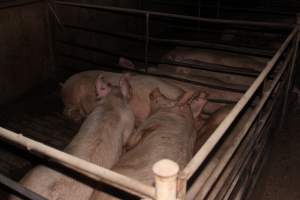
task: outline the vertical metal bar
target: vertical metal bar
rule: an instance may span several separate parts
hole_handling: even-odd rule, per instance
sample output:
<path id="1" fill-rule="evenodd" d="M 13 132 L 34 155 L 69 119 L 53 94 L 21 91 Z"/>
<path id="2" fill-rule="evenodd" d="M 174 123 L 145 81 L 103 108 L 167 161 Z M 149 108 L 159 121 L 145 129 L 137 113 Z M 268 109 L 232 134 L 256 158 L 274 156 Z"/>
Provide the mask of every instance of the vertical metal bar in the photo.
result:
<path id="1" fill-rule="evenodd" d="M 288 77 L 288 80 L 285 92 L 283 105 L 283 109 L 280 122 L 280 128 L 283 125 L 285 117 L 287 111 L 289 96 L 292 84 L 292 80 L 294 72 L 296 60 L 297 59 L 298 51 L 300 36 L 300 13 L 297 13 L 297 30 L 298 32 L 295 37 L 294 52 L 290 65 L 288 73 L 289 73 L 287 79 Z"/>
<path id="2" fill-rule="evenodd" d="M 56 22 L 59 26 L 59 27 L 62 31 L 64 28 L 64 26 L 59 17 L 57 14 L 55 6 L 55 2 L 54 4 L 53 0 L 49 0 L 47 6 L 48 4 L 49 9 L 54 17 L 56 21 Z"/>
<path id="3" fill-rule="evenodd" d="M 145 38 L 145 72 L 148 72 L 148 61 L 149 45 L 149 19 L 150 15 L 148 11 L 146 14 L 146 23 Z"/>
<path id="4" fill-rule="evenodd" d="M 185 175 L 181 173 L 179 173 L 178 177 L 177 192 L 177 200 L 185 200 L 186 198 L 187 186 L 187 182 L 186 175 Z"/>
<path id="5" fill-rule="evenodd" d="M 53 17 L 52 19 L 50 14 L 52 5 L 52 9 L 55 4 L 53 0 L 47 0 L 46 2 L 45 0 L 46 18 L 45 23 L 47 24 L 48 34 L 47 32 L 49 48 L 50 70 L 50 72 L 53 77 L 55 75 L 56 67 L 57 62 L 55 53 L 56 53 L 55 39 L 56 37 L 56 28 L 55 23 Z"/>
<path id="6" fill-rule="evenodd" d="M 156 198 L 156 200 L 176 200 L 177 196 L 177 180 L 179 169 L 179 168 L 178 164 L 172 161 L 167 159 L 163 159 L 154 164 L 153 169 L 153 171 L 155 175 Z"/>
<path id="7" fill-rule="evenodd" d="M 198 17 L 202 16 L 201 15 L 201 0 L 198 0 Z"/>
<path id="8" fill-rule="evenodd" d="M 220 18 L 221 4 L 221 0 L 218 0 L 217 3 L 217 18 Z"/>

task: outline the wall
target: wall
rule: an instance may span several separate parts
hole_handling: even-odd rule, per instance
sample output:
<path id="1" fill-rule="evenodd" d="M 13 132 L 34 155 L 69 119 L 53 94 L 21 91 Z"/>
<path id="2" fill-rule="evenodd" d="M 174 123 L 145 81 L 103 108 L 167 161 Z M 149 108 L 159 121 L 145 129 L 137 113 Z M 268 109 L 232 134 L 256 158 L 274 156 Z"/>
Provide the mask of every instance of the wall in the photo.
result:
<path id="1" fill-rule="evenodd" d="M 49 36 L 48 32 L 49 28 L 47 21 L 46 4 L 41 1 L 28 5 L 5 7 L 0 7 L 0 86 L 0 104 L 2 104 L 18 97 L 33 87 L 47 79 L 50 75 L 50 59 Z M 15 3 L 17 1 L 10 1 Z"/>

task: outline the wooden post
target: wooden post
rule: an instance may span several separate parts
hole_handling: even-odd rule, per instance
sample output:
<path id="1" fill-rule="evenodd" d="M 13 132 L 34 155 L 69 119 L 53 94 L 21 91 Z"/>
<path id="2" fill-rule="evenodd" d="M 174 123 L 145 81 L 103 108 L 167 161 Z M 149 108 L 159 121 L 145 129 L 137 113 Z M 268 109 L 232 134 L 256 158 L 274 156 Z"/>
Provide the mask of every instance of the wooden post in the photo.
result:
<path id="1" fill-rule="evenodd" d="M 163 159 L 154 164 L 153 169 L 153 171 L 155 175 L 156 195 L 156 200 L 176 200 L 177 194 L 177 180 L 179 169 L 179 168 L 178 164 L 172 161 L 167 159 Z"/>

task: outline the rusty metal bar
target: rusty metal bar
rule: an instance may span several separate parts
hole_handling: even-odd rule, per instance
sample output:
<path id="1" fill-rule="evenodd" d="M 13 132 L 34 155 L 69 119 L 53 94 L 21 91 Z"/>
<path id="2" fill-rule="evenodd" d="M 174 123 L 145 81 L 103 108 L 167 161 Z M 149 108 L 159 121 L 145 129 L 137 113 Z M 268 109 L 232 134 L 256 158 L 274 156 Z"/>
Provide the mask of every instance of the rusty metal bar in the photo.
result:
<path id="1" fill-rule="evenodd" d="M 294 37 L 298 32 L 298 28 L 294 28 L 293 30 L 274 56 L 268 63 L 265 68 L 243 96 L 234 107 L 232 110 L 223 121 L 209 138 L 207 141 L 196 154 L 181 173 L 188 178 L 190 178 L 204 161 L 210 153 L 214 148 L 215 146 L 221 139 L 227 130 L 231 125 L 238 115 L 243 109 L 257 90 L 261 85 L 264 80 L 277 62 L 283 53 L 286 48 Z"/>
<path id="2" fill-rule="evenodd" d="M 56 1 L 57 4 L 67 6 L 86 8 L 92 9 L 109 11 L 114 12 L 121 12 L 129 14 L 142 15 L 146 15 L 144 14 L 149 13 L 149 15 L 163 17 L 167 17 L 179 19 L 184 19 L 193 21 L 214 23 L 227 24 L 243 25 L 254 26 L 256 26 L 274 28 L 291 28 L 294 26 L 282 23 L 262 22 L 251 21 L 241 20 L 235 20 L 217 19 L 213 19 L 198 17 L 188 16 L 175 14 L 158 12 L 152 11 L 147 11 L 139 10 L 135 9 L 123 8 L 108 6 L 93 5 L 89 4 L 80 3 L 68 2 L 60 1 Z"/>

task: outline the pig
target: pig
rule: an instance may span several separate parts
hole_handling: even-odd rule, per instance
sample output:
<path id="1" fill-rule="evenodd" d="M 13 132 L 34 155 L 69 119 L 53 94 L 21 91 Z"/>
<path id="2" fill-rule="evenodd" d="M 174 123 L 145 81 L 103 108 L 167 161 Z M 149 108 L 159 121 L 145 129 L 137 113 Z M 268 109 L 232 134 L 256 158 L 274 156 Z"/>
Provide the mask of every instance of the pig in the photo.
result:
<path id="1" fill-rule="evenodd" d="M 172 79 L 164 78 L 160 78 L 160 80 L 164 80 L 165 82 L 170 83 L 186 91 L 193 90 L 197 90 L 206 91 L 209 95 L 211 99 L 216 99 L 230 101 L 237 101 L 242 97 L 242 92 L 234 91 L 224 90 L 217 88 L 200 85 L 197 85 L 185 82 Z M 194 70 L 195 71 L 189 71 L 193 69 L 184 68 L 184 71 L 188 70 L 187 76 L 179 76 L 180 77 L 187 78 L 191 80 L 195 79 L 194 80 L 202 82 L 206 84 L 217 85 L 222 86 L 226 85 L 228 87 L 232 86 L 232 88 L 241 90 L 242 91 L 247 89 L 252 82 L 253 82 L 254 78 L 247 80 L 247 84 L 231 84 L 230 82 L 234 80 L 241 79 L 241 77 L 229 76 L 229 75 L 225 77 L 232 77 L 226 81 L 220 80 L 213 75 L 209 73 L 207 76 L 203 76 L 202 73 L 204 74 L 207 72 Z M 177 74 L 176 69 L 180 68 L 182 67 L 168 67 L 166 68 L 158 66 L 156 69 L 150 67 L 149 72 L 157 72 L 154 74 L 164 74 L 168 75 L 173 73 Z M 123 67 L 133 67 L 137 68 L 133 62 L 125 58 L 120 58 L 119 64 Z M 208 108 L 209 104 L 208 102 L 207 106 Z M 214 109 L 213 112 L 217 110 Z M 198 75 L 200 72 L 200 76 Z M 181 75 L 183 74 L 180 72 Z M 207 109 L 210 110 L 212 109 Z"/>
<path id="2" fill-rule="evenodd" d="M 132 94 L 131 87 L 126 76 L 120 78 L 119 86 L 113 86 L 104 80 L 103 76 L 99 75 L 96 79 L 96 83 L 97 102 L 95 108 L 86 119 L 82 125 L 79 131 L 64 151 L 85 160 L 106 168 L 111 168 L 117 161 L 121 155 L 123 146 L 127 141 L 133 131 L 134 125 L 134 115 L 128 104 Z M 21 184 L 48 199 L 53 200 L 63 199 L 64 200 L 86 200 L 92 195 L 93 189 L 90 185 L 78 180 L 78 177 L 67 176 L 53 169 L 43 166 L 37 166 L 28 173 L 25 176 L 21 181 Z M 10 197 L 11 200 L 18 199 L 15 197 Z"/>
<path id="3" fill-rule="evenodd" d="M 215 64 L 233 67 L 238 68 L 242 68 L 244 69 L 258 71 L 258 72 L 262 71 L 266 64 L 268 60 L 265 58 L 245 55 L 215 50 L 201 49 L 182 47 L 177 47 L 173 50 L 172 50 L 163 56 L 162 60 L 175 61 L 175 62 L 194 61 L 201 61 L 206 63 Z"/>
<path id="4" fill-rule="evenodd" d="M 249 75 L 244 74 L 232 74 L 216 72 L 201 69 L 189 68 L 182 66 L 164 64 L 160 64 L 153 70 L 157 73 L 167 74 L 174 70 L 175 75 L 181 78 L 187 78 L 193 80 L 198 80 L 207 84 L 214 85 L 220 85 L 224 84 L 229 87 L 244 90 L 248 88 L 252 84 L 255 79 L 255 75 L 262 71 L 266 65 L 268 60 L 264 58 L 258 57 L 225 52 L 220 51 L 189 48 L 177 47 L 176 49 L 172 50 L 164 55 L 161 59 L 163 61 L 179 62 L 191 64 L 199 64 L 199 62 L 203 62 L 211 64 L 223 65 L 250 73 Z"/>
<path id="5" fill-rule="evenodd" d="M 202 86 L 198 86 L 169 79 L 165 79 L 142 75 L 133 75 L 128 79 L 131 83 L 133 92 L 133 96 L 130 102 L 130 105 L 136 118 L 136 126 L 138 126 L 148 115 L 150 111 L 148 94 L 157 87 L 169 98 L 173 99 L 177 98 L 185 92 L 183 91 L 194 91 L 198 90 L 207 91 L 211 99 L 218 99 L 235 102 L 239 100 L 242 95 L 241 93 L 231 92 L 214 89 Z M 62 90 L 62 97 L 65 108 L 64 112 L 67 117 L 75 121 L 79 121 L 89 114 L 95 105 L 96 99 L 94 83 L 95 74 L 102 73 L 105 78 L 114 84 L 114 83 L 122 74 L 117 73 L 98 71 L 86 71 L 74 75 L 67 80 L 63 85 Z M 209 102 L 205 107 L 205 112 L 211 113 L 223 106 L 225 104 Z"/>
<path id="6" fill-rule="evenodd" d="M 86 116 L 94 109 L 96 101 L 96 90 L 95 83 L 98 75 L 103 72 L 95 70 L 90 70 L 92 71 L 87 71 L 76 74 L 72 76 L 62 85 L 61 94 L 63 102 L 65 106 L 64 111 L 64 115 L 76 122 L 82 121 L 85 116 Z M 110 79 L 113 77 L 115 80 L 109 80 L 111 83 L 116 84 L 118 80 L 121 76 L 121 74 L 112 73 L 106 72 L 110 75 L 113 74 L 115 75 L 110 77 Z"/>
<path id="7" fill-rule="evenodd" d="M 227 73 L 219 72 L 215 72 L 207 70 L 195 69 L 177 65 L 159 64 L 158 66 L 154 66 L 148 67 L 148 72 L 154 74 L 158 74 L 171 75 L 176 77 L 188 79 L 198 81 L 210 85 L 224 85 L 231 86 L 237 88 L 244 89 L 252 83 L 255 79 L 254 77 L 242 75 Z M 119 65 L 124 68 L 129 68 L 139 70 L 145 67 L 137 66 L 130 60 L 126 58 L 121 57 L 119 60 Z M 174 61 L 176 60 L 169 60 L 167 54 L 161 58 L 162 62 L 165 60 Z M 198 64 L 193 62 L 193 60 L 184 60 L 183 62 L 191 64 Z M 244 63 L 240 63 L 241 66 Z M 197 60 L 200 61 L 202 60 Z"/>
<path id="8" fill-rule="evenodd" d="M 182 169 L 192 157 L 196 138 L 195 120 L 194 116 L 199 115 L 207 101 L 204 92 L 196 99 L 192 101 L 192 106 L 188 103 L 194 94 L 190 92 L 185 93 L 179 100 L 172 100 L 161 93 L 159 89 L 155 89 L 149 95 L 151 107 L 151 113 L 147 119 L 143 122 L 133 136 L 137 137 L 139 142 L 131 149 L 122 155 L 119 162 L 111 169 L 119 173 L 130 177 L 149 185 L 153 185 L 154 179 L 152 169 L 153 164 L 162 159 L 169 159 L 177 162 Z M 91 200 L 96 200 L 119 199 L 106 193 L 104 193 L 96 189 L 92 196 Z M 191 106 L 194 108 L 192 113 Z"/>
<path id="9" fill-rule="evenodd" d="M 74 75 L 65 82 L 62 87 L 62 96 L 63 102 L 65 106 L 64 113 L 67 117 L 75 121 L 80 121 L 92 111 L 95 106 L 96 98 L 95 87 L 93 83 L 97 73 L 98 74 L 101 73 L 107 80 L 113 84 L 117 81 L 122 74 L 109 72 L 99 71 L 86 71 Z M 154 77 L 139 75 L 133 75 L 128 78 L 132 86 L 132 97 L 129 103 L 133 111 L 136 118 L 136 125 L 140 124 L 148 115 L 150 111 L 148 94 L 156 87 L 158 87 L 170 98 L 176 98 L 180 96 L 183 92 L 183 90 L 177 86 L 171 83 L 167 83 L 166 81 L 158 79 Z"/>
<path id="10" fill-rule="evenodd" d="M 196 141 L 194 153 L 196 153 L 211 135 L 219 125 L 233 108 L 233 105 L 229 105 L 221 108 L 211 115 L 209 119 L 205 120 L 203 119 L 199 119 L 203 125 L 199 129 L 197 133 L 197 139 Z"/>

